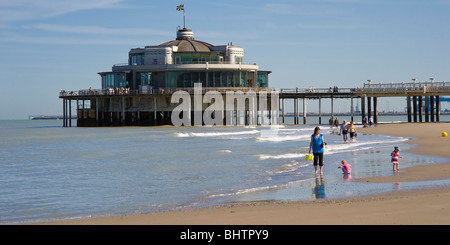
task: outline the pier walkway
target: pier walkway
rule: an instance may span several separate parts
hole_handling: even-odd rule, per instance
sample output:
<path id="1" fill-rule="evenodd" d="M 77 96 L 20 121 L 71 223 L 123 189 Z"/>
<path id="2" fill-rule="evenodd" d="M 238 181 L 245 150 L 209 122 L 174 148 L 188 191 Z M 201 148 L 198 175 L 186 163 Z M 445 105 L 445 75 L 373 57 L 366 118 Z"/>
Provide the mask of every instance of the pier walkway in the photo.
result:
<path id="1" fill-rule="evenodd" d="M 374 124 L 378 122 L 378 109 L 377 101 L 379 97 L 405 97 L 407 102 L 406 104 L 407 110 L 408 122 L 429 122 L 440 121 L 440 96 L 450 95 L 450 82 L 434 82 L 434 80 L 423 82 L 417 82 L 413 79 L 413 83 L 372 83 L 369 79 L 369 83 L 363 83 L 363 87 L 359 88 L 309 88 L 281 89 L 279 95 L 281 101 L 282 121 L 284 122 L 285 111 L 284 106 L 284 99 L 294 99 L 294 123 L 298 125 L 300 116 L 299 113 L 299 100 L 303 99 L 303 123 L 306 124 L 306 99 L 319 99 L 319 124 L 321 124 L 321 114 L 322 106 L 321 99 L 327 98 L 331 99 L 331 116 L 333 117 L 334 104 L 334 99 L 347 98 L 351 98 L 351 116 L 353 121 L 354 112 L 353 99 L 361 99 L 361 118 L 373 117 Z"/>

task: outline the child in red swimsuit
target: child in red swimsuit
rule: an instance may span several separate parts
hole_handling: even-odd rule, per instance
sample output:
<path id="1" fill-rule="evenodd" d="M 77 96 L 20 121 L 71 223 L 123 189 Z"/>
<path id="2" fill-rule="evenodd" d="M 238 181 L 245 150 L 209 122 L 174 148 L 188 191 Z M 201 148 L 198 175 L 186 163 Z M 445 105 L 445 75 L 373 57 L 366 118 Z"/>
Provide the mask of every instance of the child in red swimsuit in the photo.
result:
<path id="1" fill-rule="evenodd" d="M 398 162 L 399 158 L 403 158 L 399 155 L 399 148 L 400 147 L 396 146 L 395 145 L 394 150 L 391 154 L 391 162 L 393 165 L 393 170 L 394 172 L 398 172 L 399 170 L 399 164 Z"/>

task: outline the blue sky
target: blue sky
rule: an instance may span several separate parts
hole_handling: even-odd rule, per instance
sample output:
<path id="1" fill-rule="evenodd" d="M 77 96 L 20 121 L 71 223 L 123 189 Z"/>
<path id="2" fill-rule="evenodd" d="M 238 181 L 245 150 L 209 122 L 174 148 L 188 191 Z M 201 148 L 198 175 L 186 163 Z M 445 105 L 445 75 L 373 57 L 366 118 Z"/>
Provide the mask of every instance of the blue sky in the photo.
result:
<path id="1" fill-rule="evenodd" d="M 0 0 L 0 119 L 27 119 L 29 114 L 62 115 L 62 101 L 57 97 L 60 89 L 73 90 L 101 87 L 99 72 L 111 70 L 113 64 L 126 63 L 128 51 L 133 48 L 155 45 L 175 39 L 177 26 L 183 26 L 182 12 L 176 11 L 176 6 L 184 2 L 186 11 L 186 26 L 193 30 L 196 39 L 216 45 L 222 45 L 230 42 L 244 48 L 245 62 L 258 64 L 261 70 L 271 70 L 270 87 L 278 88 L 309 87 L 361 87 L 369 78 L 374 82 L 411 82 L 412 77 L 424 82 L 432 77 L 439 81 L 450 81 L 450 0 L 288 0 L 270 1 L 264 0 L 238 1 L 234 0 L 220 1 L 193 0 L 185 1 L 103 0 Z M 379 103 L 380 109 L 403 109 L 404 105 L 394 101 Z"/>

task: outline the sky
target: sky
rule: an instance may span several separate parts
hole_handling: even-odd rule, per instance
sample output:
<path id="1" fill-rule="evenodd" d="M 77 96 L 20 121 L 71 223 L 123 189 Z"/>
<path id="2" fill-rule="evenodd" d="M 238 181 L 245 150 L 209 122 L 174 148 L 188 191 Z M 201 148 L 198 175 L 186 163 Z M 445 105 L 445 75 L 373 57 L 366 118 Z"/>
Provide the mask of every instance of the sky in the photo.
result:
<path id="1" fill-rule="evenodd" d="M 368 80 L 374 82 L 411 82 L 413 77 L 420 81 L 429 81 L 431 77 L 438 81 L 450 81 L 450 0 L 252 0 L 240 1 L 192 0 L 188 1 L 103 0 L 0 0 L 0 119 L 27 119 L 29 115 L 62 115 L 62 100 L 58 98 L 60 90 L 100 89 L 101 81 L 98 72 L 110 71 L 113 65 L 127 62 L 129 49 L 159 44 L 175 39 L 177 26 L 183 26 L 183 13 L 175 10 L 177 5 L 185 4 L 186 27 L 193 30 L 195 39 L 218 45 L 231 43 L 244 48 L 245 63 L 257 63 L 260 70 L 270 70 L 269 86 L 273 88 L 325 88 L 336 86 L 341 88 L 360 87 Z M 407 103 L 397 99 L 383 99 L 379 101 L 379 110 L 403 110 Z"/>

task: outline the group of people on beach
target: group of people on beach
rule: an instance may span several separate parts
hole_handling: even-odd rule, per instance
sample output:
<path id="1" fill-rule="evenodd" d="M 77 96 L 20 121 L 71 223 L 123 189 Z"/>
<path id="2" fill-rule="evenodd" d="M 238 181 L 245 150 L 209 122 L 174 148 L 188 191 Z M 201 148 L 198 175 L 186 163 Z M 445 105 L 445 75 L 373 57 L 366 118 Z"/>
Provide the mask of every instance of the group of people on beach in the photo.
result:
<path id="1" fill-rule="evenodd" d="M 318 166 L 320 171 L 320 175 L 323 175 L 324 146 L 328 144 L 324 140 L 324 136 L 320 132 L 320 127 L 315 127 L 314 132 L 311 136 L 310 144 L 309 149 L 309 155 L 313 153 L 314 158 L 313 161 L 313 165 L 315 170 L 315 174 L 317 177 Z M 352 142 L 356 134 L 356 130 L 355 126 L 352 121 L 349 126 L 345 120 L 341 127 L 341 132 L 344 138 L 344 141 L 347 142 L 347 135 L 349 131 Z M 399 169 L 399 158 L 403 158 L 399 154 L 399 147 L 395 145 L 394 150 L 391 154 L 391 162 L 393 165 L 393 171 L 398 173 Z M 342 169 L 343 175 L 344 173 L 344 177 L 351 175 L 351 165 L 347 163 L 345 159 L 341 160 L 341 164 L 338 168 Z"/>
<path id="2" fill-rule="evenodd" d="M 357 131 L 353 121 L 349 122 L 351 123 L 349 125 L 345 119 L 341 125 L 339 125 L 339 121 L 338 118 L 335 118 L 334 122 L 332 117 L 330 117 L 329 123 L 332 130 L 333 132 L 333 126 L 336 127 L 339 132 L 338 135 L 342 135 L 343 137 L 344 143 L 348 143 L 348 135 L 350 135 L 350 141 L 353 142 L 354 142 L 356 137 L 357 137 Z"/>

